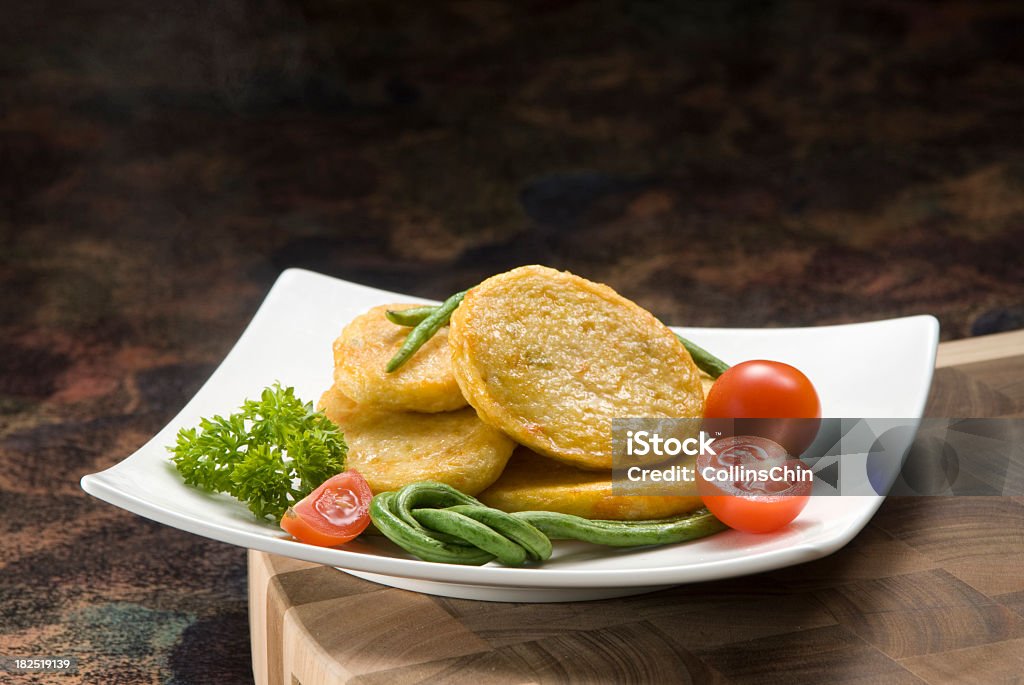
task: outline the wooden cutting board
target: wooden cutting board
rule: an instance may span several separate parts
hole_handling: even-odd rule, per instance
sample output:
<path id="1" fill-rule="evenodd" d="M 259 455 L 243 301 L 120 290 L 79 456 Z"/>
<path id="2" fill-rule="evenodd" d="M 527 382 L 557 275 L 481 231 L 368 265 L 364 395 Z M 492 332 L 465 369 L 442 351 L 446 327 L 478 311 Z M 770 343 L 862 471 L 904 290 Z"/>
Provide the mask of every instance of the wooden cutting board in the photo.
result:
<path id="1" fill-rule="evenodd" d="M 442 683 L 551 683 L 555 682 L 718 683 L 1024 683 L 1024 497 L 917 497 L 888 499 L 871 522 L 846 548 L 827 558 L 765 574 L 686 586 L 630 598 L 563 604 L 503 604 L 433 597 L 377 585 L 329 568 L 254 551 L 249 551 L 249 595 L 253 669 L 256 683 L 278 685 Z M 934 416 L 1024 416 L 1024 331 L 941 344 L 927 414 Z"/>

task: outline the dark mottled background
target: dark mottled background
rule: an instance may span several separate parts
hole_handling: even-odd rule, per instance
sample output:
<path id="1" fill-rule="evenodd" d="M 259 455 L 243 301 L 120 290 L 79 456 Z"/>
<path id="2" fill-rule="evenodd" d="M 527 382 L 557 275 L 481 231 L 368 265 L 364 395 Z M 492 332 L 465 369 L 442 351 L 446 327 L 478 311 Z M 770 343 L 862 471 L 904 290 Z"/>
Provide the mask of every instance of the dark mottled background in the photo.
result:
<path id="1" fill-rule="evenodd" d="M 128 455 L 175 413 L 227 351 L 282 268 L 300 266 L 361 282 L 437 298 L 515 264 L 539 261 L 608 282 L 673 324 L 751 326 L 829 323 L 928 312 L 939 316 L 946 339 L 1024 327 L 1024 8 L 1019 3 L 556 1 L 504 2 L 130 2 L 2 2 L 0 64 L 0 654 L 76 654 L 87 682 L 243 682 L 250 679 L 243 551 L 157 526 L 82 495 L 77 480 Z"/>

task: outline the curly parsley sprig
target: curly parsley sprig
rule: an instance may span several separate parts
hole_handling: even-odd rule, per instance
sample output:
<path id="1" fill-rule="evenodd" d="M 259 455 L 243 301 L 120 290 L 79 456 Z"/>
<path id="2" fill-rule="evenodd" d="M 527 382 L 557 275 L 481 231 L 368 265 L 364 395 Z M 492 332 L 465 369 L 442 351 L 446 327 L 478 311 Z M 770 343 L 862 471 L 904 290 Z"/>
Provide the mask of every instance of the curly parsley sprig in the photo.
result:
<path id="1" fill-rule="evenodd" d="M 198 428 L 180 429 L 176 444 L 167 449 L 174 454 L 171 459 L 187 484 L 209 491 L 226 493 L 245 502 L 256 517 L 280 519 L 286 510 L 330 477 L 344 470 L 347 446 L 342 433 L 322 412 L 315 411 L 311 403 L 304 403 L 295 396 L 293 387 L 282 388 L 278 382 L 262 391 L 260 400 L 246 400 L 238 412 L 226 417 L 201 418 Z"/>

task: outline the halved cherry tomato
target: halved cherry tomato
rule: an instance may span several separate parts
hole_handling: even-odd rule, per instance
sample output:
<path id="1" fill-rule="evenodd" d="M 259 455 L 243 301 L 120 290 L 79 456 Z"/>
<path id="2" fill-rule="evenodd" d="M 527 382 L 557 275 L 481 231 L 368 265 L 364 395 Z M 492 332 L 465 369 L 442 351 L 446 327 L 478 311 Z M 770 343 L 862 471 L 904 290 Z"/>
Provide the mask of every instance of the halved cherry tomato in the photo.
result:
<path id="1" fill-rule="evenodd" d="M 799 456 L 813 441 L 818 432 L 821 413 L 821 403 L 813 384 L 799 369 L 785 363 L 765 360 L 751 360 L 735 365 L 724 372 L 714 383 L 707 396 L 704 416 L 708 419 L 737 419 L 735 429 L 727 432 L 734 435 L 749 434 L 766 437 L 782 444 L 791 454 Z M 747 419 L 773 419 L 770 421 L 747 421 Z"/>
<path id="2" fill-rule="evenodd" d="M 356 470 L 348 470 L 332 477 L 318 487 L 306 497 L 287 510 L 280 523 L 282 528 L 300 541 L 318 546 L 333 547 L 350 541 L 363 532 L 370 523 L 369 508 L 373 495 L 365 479 Z"/>
<path id="3" fill-rule="evenodd" d="M 750 533 L 763 533 L 777 530 L 796 518 L 808 502 L 812 487 L 809 470 L 800 460 L 792 459 L 781 445 L 765 438 L 754 436 L 734 436 L 715 441 L 712 447 L 717 454 L 703 453 L 696 458 L 697 489 L 705 505 L 712 514 L 729 527 Z M 748 477 L 750 472 L 761 476 Z"/>

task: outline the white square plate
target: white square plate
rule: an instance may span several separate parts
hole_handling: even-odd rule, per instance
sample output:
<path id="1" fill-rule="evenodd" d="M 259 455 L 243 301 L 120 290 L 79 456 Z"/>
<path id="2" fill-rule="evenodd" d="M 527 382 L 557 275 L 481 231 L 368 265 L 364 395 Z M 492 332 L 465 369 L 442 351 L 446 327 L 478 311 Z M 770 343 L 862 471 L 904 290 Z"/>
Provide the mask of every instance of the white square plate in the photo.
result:
<path id="1" fill-rule="evenodd" d="M 838 550 L 860 531 L 880 505 L 883 497 L 815 497 L 797 520 L 778 534 L 752 535 L 731 531 L 688 543 L 655 548 L 617 550 L 570 542 L 557 543 L 553 558 L 539 567 L 509 568 L 494 564 L 476 567 L 431 563 L 409 557 L 382 538 L 365 537 L 342 548 L 320 548 L 292 541 L 277 527 L 256 521 L 244 505 L 226 496 L 208 494 L 185 485 L 169 461 L 167 449 L 179 428 L 197 424 L 201 416 L 235 411 L 245 397 L 253 397 L 275 381 L 294 386 L 302 399 L 315 401 L 332 382 L 332 342 L 347 321 L 377 304 L 420 300 L 292 268 L 279 278 L 238 342 L 206 383 L 171 422 L 134 454 L 107 470 L 83 477 L 82 486 L 87 493 L 147 518 L 219 541 L 337 567 L 374 581 L 433 594 L 501 601 L 565 601 L 634 594 L 670 585 L 730 577 L 775 569 L 819 558 Z M 826 417 L 920 417 L 929 391 L 938 339 L 938 321 L 930 315 L 848 325 L 785 329 L 676 329 L 731 364 L 755 357 L 793 363 L 815 381 Z"/>

